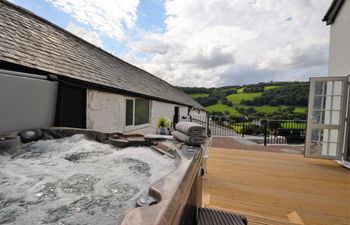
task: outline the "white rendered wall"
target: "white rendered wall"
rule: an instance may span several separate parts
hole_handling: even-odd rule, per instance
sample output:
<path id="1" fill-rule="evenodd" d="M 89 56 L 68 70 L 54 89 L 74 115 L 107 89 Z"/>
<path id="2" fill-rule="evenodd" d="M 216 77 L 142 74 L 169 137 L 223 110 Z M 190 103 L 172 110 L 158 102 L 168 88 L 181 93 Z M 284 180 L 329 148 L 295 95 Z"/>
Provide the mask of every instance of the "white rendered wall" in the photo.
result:
<path id="1" fill-rule="evenodd" d="M 346 76 L 350 74 L 350 1 L 345 1 L 335 20 L 331 25 L 330 47 L 329 64 L 329 76 Z"/>
<path id="2" fill-rule="evenodd" d="M 190 111 L 190 115 L 193 116 L 191 117 L 197 120 L 202 121 L 204 123 L 208 122 L 207 121 L 207 115 L 206 111 L 202 110 L 195 109 L 191 109 Z"/>
<path id="3" fill-rule="evenodd" d="M 124 96 L 116 94 L 94 90 L 88 89 L 87 93 L 86 124 L 87 128 L 96 130 L 104 132 L 122 132 L 124 128 L 125 100 Z"/>
<path id="4" fill-rule="evenodd" d="M 328 76 L 346 76 L 350 74 L 350 1 L 344 1 L 343 5 L 338 14 L 335 20 L 331 25 L 330 45 L 329 62 L 329 69 Z M 332 124 L 336 123 L 341 118 L 338 116 L 332 116 L 332 121 L 330 121 L 330 117 L 329 113 L 326 113 L 325 118 L 325 122 Z M 334 139 L 338 137 L 338 135 L 334 130 L 334 135 L 327 132 L 326 131 L 323 138 L 328 138 L 330 134 L 330 139 Z M 336 145 L 330 148 L 331 153 L 335 154 Z M 335 87 L 335 90 L 340 90 L 340 87 Z M 344 137 L 344 144 L 347 140 Z M 323 147 L 323 152 L 327 151 Z"/>
<path id="5" fill-rule="evenodd" d="M 104 132 L 117 132 L 134 133 L 151 134 L 155 134 L 157 127 L 157 122 L 159 117 L 167 117 L 171 122 L 174 116 L 175 110 L 175 106 L 179 106 L 179 115 L 187 115 L 188 107 L 152 100 L 151 99 L 150 119 L 150 123 L 145 125 L 141 125 L 137 127 L 125 127 L 125 98 L 132 98 L 132 96 L 125 96 L 117 94 L 99 91 L 89 89 L 91 90 L 87 90 L 87 129 L 93 129 L 98 130 Z"/>
<path id="6" fill-rule="evenodd" d="M 195 116 L 205 117 L 207 115 L 206 111 L 202 110 L 192 109 L 190 111 L 190 115 Z"/>

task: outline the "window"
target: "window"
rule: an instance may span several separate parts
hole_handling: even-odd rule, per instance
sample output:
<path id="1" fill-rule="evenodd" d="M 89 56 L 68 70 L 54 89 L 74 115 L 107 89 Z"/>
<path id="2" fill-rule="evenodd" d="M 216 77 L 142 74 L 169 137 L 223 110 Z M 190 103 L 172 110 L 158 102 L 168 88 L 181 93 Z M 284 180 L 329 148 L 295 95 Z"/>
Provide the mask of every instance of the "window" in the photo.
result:
<path id="1" fill-rule="evenodd" d="M 134 109 L 134 100 L 132 99 L 126 99 L 126 126 L 131 126 L 135 123 L 133 121 Z"/>
<path id="2" fill-rule="evenodd" d="M 145 99 L 137 98 L 129 98 L 127 99 L 126 100 L 126 114 L 125 119 L 126 117 L 125 125 L 128 126 L 136 126 L 146 124 L 150 123 L 149 122 L 150 104 L 149 100 Z"/>

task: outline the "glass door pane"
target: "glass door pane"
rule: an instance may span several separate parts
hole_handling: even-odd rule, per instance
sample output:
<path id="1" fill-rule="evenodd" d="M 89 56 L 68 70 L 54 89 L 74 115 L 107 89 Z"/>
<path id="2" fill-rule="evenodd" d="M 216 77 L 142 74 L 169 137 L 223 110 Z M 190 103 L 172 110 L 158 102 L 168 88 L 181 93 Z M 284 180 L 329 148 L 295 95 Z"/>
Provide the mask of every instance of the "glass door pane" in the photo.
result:
<path id="1" fill-rule="evenodd" d="M 311 78 L 310 86 L 309 105 L 308 123 L 305 150 L 305 155 L 309 157 L 313 157 L 333 159 L 340 159 L 343 145 L 343 139 L 345 116 L 345 108 L 347 95 L 348 81 L 348 77 L 340 77 L 336 78 L 329 77 L 327 78 Z"/>

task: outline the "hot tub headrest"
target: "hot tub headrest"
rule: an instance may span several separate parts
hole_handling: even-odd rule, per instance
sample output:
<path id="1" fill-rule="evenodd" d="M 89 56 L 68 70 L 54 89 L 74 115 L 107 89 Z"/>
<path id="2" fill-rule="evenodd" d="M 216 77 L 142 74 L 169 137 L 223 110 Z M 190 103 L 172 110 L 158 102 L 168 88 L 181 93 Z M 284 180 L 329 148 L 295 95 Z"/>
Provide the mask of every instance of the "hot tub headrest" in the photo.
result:
<path id="1" fill-rule="evenodd" d="M 39 129 L 29 129 L 31 130 L 26 130 L 19 133 L 18 135 L 20 138 L 22 143 L 26 143 L 39 140 L 42 139 L 43 135 L 43 132 Z"/>

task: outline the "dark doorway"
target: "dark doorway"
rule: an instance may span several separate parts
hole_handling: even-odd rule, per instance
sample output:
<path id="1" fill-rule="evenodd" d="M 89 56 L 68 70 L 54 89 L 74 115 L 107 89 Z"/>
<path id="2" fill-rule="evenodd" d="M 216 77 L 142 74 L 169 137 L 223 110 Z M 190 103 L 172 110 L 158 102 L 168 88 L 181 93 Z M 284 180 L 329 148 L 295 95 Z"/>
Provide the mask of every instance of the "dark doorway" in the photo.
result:
<path id="1" fill-rule="evenodd" d="M 175 127 L 175 126 L 179 121 L 179 107 L 177 106 L 175 106 L 174 110 L 175 110 L 174 114 L 173 123 L 174 129 Z"/>
<path id="2" fill-rule="evenodd" d="M 58 89 L 57 101 L 56 112 L 56 126 L 63 127 L 86 128 L 86 89 L 78 87 L 71 86 L 60 82 Z"/>

